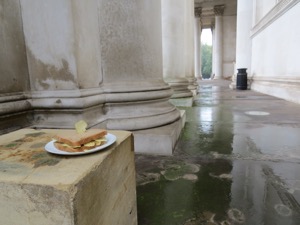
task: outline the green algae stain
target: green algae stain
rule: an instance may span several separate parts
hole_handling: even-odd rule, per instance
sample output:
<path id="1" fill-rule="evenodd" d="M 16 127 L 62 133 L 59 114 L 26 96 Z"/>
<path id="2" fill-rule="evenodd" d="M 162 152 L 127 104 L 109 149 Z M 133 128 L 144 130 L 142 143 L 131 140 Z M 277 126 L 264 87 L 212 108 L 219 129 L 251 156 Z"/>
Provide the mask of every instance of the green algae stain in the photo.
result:
<path id="1" fill-rule="evenodd" d="M 35 160 L 36 160 L 47 157 L 47 153 L 41 152 L 37 152 L 39 153 L 34 153 L 31 158 Z"/>
<path id="2" fill-rule="evenodd" d="M 0 150 L 7 150 L 5 151 L 9 150 L 13 150 L 18 148 L 22 143 L 20 142 L 15 141 L 7 144 L 1 145 L 0 146 Z"/>
<path id="3" fill-rule="evenodd" d="M 233 128 L 231 124 L 218 122 L 205 122 L 197 123 L 193 121 L 190 122 L 186 122 L 185 126 L 181 134 L 181 138 L 177 148 L 186 153 L 190 155 L 201 155 L 206 154 L 211 152 L 215 152 L 228 155 L 232 154 L 233 149 L 232 145 L 233 141 Z"/>
<path id="4" fill-rule="evenodd" d="M 45 143 L 38 143 L 31 145 L 30 148 L 43 148 L 45 145 Z"/>
<path id="5" fill-rule="evenodd" d="M 183 177 L 187 174 L 199 172 L 200 168 L 200 166 L 195 164 L 179 163 L 175 164 L 172 164 L 166 165 L 166 170 L 162 171 L 161 172 L 161 173 L 165 178 L 167 180 L 173 181 Z"/>
<path id="6" fill-rule="evenodd" d="M 137 194 L 138 210 L 138 224 L 160 225 L 181 224 L 188 218 L 193 216 L 192 210 L 190 208 L 189 204 L 185 204 L 186 202 L 186 196 L 187 195 L 183 194 L 185 189 L 189 190 L 188 185 L 192 182 L 187 182 L 182 180 L 178 180 L 174 181 L 177 185 L 172 185 L 169 181 L 165 180 L 160 181 L 155 183 L 150 183 L 146 185 L 140 186 L 137 188 L 138 196 Z M 167 189 L 171 192 L 167 193 L 164 189 Z M 178 195 L 177 191 L 182 192 Z M 173 196 L 174 193 L 177 196 Z"/>
<path id="7" fill-rule="evenodd" d="M 50 159 L 48 158 L 41 158 L 43 159 L 36 160 L 34 163 L 34 168 L 40 167 L 43 166 L 53 166 L 57 164 L 57 162 L 58 164 L 60 160 L 51 158 Z"/>
<path id="8" fill-rule="evenodd" d="M 31 133 L 27 134 L 22 138 L 15 140 L 7 144 L 1 145 L 0 146 L 0 150 L 12 150 L 16 149 L 23 144 L 23 143 L 32 141 L 34 137 L 38 137 L 47 133 L 43 132 L 38 132 L 36 133 Z M 44 143 L 39 143 L 32 146 L 30 147 L 36 148 L 43 147 L 44 145 Z"/>
<path id="9" fill-rule="evenodd" d="M 165 163 L 163 168 L 168 178 L 178 177 L 187 173 L 195 174 L 199 179 L 193 182 L 183 179 L 168 180 L 170 179 L 161 179 L 155 182 L 137 186 L 137 199 L 139 224 L 156 225 L 208 224 L 213 220 L 218 224 L 227 219 L 227 211 L 230 206 L 231 180 L 225 179 L 216 179 L 209 174 L 219 174 L 223 172 L 229 173 L 232 168 L 231 162 L 226 160 L 215 160 L 211 162 L 202 162 L 197 170 L 193 165 L 200 165 L 192 163 L 174 161 Z M 148 172 L 152 172 L 150 169 Z"/>
<path id="10" fill-rule="evenodd" d="M 19 143 L 13 143 L 15 142 L 11 143 L 10 143 L 4 146 L 4 147 L 9 148 L 13 148 L 19 145 L 17 144 Z"/>
<path id="11" fill-rule="evenodd" d="M 152 182 L 156 182 L 160 179 L 161 175 L 158 173 L 148 173 L 144 172 L 146 173 L 139 173 L 136 175 L 136 179 L 137 185 L 144 185 Z"/>
<path id="12" fill-rule="evenodd" d="M 9 143 L 2 145 L 0 145 L 0 150 L 13 150 L 17 148 L 21 145 L 22 145 L 23 141 L 22 139 L 17 139 L 19 140 L 15 140 Z"/>
<path id="13" fill-rule="evenodd" d="M 31 159 L 34 165 L 34 169 L 35 168 L 43 166 L 53 166 L 60 162 L 61 158 L 60 157 L 56 157 L 48 154 L 49 153 L 43 152 L 36 152 L 38 153 L 34 153 L 31 157 Z"/>
<path id="14" fill-rule="evenodd" d="M 45 132 L 38 132 L 36 133 L 30 133 L 25 135 L 25 137 L 36 137 L 46 134 Z"/>
<path id="15" fill-rule="evenodd" d="M 182 172 L 175 171 L 171 170 L 173 171 L 162 171 L 162 175 L 164 176 L 166 180 L 173 181 L 178 179 L 184 175 L 180 173 Z"/>
<path id="16" fill-rule="evenodd" d="M 47 153 L 44 149 L 45 144 L 49 139 L 45 134 L 45 132 L 36 132 L 27 134 L 23 137 L 6 144 L 0 146 L 0 150 L 6 150 L 2 151 L 4 159 L 8 159 L 18 161 L 16 162 L 29 163 L 35 168 L 43 166 L 53 166 L 59 163 L 64 157 L 54 155 Z"/>

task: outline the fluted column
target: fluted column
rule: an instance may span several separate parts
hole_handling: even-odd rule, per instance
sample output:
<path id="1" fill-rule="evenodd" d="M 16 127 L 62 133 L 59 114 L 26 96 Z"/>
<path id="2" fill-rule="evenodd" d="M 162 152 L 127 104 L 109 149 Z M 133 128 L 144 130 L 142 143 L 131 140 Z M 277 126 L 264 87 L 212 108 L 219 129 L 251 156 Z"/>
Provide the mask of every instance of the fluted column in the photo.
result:
<path id="1" fill-rule="evenodd" d="M 185 16 L 186 2 L 181 0 L 165 0 L 161 2 L 162 6 L 162 34 L 163 56 L 163 72 L 164 80 L 170 85 L 174 92 L 172 98 L 188 97 L 192 96 L 192 92 L 188 88 L 189 83 L 186 77 L 185 72 Z"/>
<path id="2" fill-rule="evenodd" d="M 161 43 L 162 32 L 161 1 L 155 0 L 150 5 L 148 0 L 134 0 L 130 1 L 108 0 L 98 1 L 99 8 L 98 12 L 99 18 L 101 58 L 103 78 L 103 88 L 106 99 L 104 111 L 109 117 L 106 122 L 107 128 L 112 129 L 137 130 L 148 129 L 171 124 L 180 118 L 180 112 L 168 101 L 172 94 L 171 88 L 163 81 L 162 50 L 162 41 Z"/>
<path id="3" fill-rule="evenodd" d="M 224 7 L 223 5 L 219 5 L 214 7 L 215 19 L 215 35 L 214 33 L 215 39 L 215 43 L 214 41 L 215 47 L 214 45 L 215 51 L 215 58 L 214 56 L 215 62 L 215 79 L 221 79 L 223 74 L 223 17 Z"/>
<path id="4" fill-rule="evenodd" d="M 89 127 L 97 126 L 109 129 L 140 130 L 163 126 L 179 120 L 180 112 L 168 101 L 173 91 L 163 80 L 162 64 L 161 23 L 161 2 L 157 0 L 149 4 L 148 0 L 135 0 L 128 2 L 112 0 L 71 1 L 67 0 L 53 1 L 42 1 L 28 0 L 21 1 L 22 17 L 29 69 L 31 92 L 31 103 L 34 110 L 34 122 L 36 127 L 67 128 L 73 128 L 76 121 L 83 119 L 87 121 Z"/>
<path id="5" fill-rule="evenodd" d="M 191 90 L 196 90 L 197 85 L 195 73 L 195 68 L 194 63 L 195 65 L 194 52 L 194 23 L 194 0 L 185 0 L 186 7 L 185 14 L 185 58 L 184 56 L 185 62 L 185 75 L 189 82 L 189 84 L 188 88 Z"/>
<path id="6" fill-rule="evenodd" d="M 202 8 L 200 7 L 196 7 L 195 10 L 195 25 L 194 34 L 195 46 L 194 50 L 195 64 L 195 76 L 201 79 L 202 78 L 201 67 L 201 31 L 202 33 L 201 16 Z"/>
<path id="7" fill-rule="evenodd" d="M 0 49 L 0 134 L 25 127 L 30 125 L 31 116 L 32 116 L 30 103 L 28 101 L 28 95 L 26 94 L 30 90 L 28 68 L 25 43 L 23 32 L 22 17 L 21 9 L 19 1 L 0 1 L 0 24 L 1 30 L 0 41 L 1 45 Z"/>

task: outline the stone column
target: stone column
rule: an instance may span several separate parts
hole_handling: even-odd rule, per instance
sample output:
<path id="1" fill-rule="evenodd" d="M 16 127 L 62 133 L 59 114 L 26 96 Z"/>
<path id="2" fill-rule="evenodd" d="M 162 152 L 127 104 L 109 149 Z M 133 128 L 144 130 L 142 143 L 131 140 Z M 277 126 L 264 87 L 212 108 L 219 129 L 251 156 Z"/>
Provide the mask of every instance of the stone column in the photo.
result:
<path id="1" fill-rule="evenodd" d="M 252 40 L 250 36 L 250 31 L 252 27 L 252 7 L 253 3 L 252 0 L 245 1 L 241 0 L 238 0 L 237 9 L 237 21 L 236 44 L 236 63 L 235 68 L 247 68 L 247 71 L 248 75 L 251 74 L 251 56 Z M 237 69 L 236 71 L 235 69 L 234 74 L 230 88 L 235 89 L 236 87 L 236 79 Z"/>
<path id="2" fill-rule="evenodd" d="M 185 75 L 189 82 L 189 84 L 188 88 L 193 91 L 194 95 L 197 85 L 195 73 L 195 68 L 194 63 L 195 65 L 194 52 L 194 24 L 195 20 L 194 15 L 194 0 L 185 0 L 186 7 L 185 8 L 185 52 L 184 56 L 185 62 Z"/>
<path id="3" fill-rule="evenodd" d="M 219 5 L 214 7 L 215 19 L 215 47 L 214 45 L 215 51 L 215 58 L 214 56 L 215 62 L 215 75 L 214 79 L 221 79 L 223 74 L 222 75 L 223 71 L 223 20 L 222 16 L 224 11 L 224 5 Z"/>
<path id="4" fill-rule="evenodd" d="M 213 23 L 211 24 L 212 40 L 212 70 L 211 77 L 209 78 L 214 79 L 215 73 L 215 57 L 216 55 L 215 48 L 216 50 L 215 45 L 215 24 Z"/>
<path id="5" fill-rule="evenodd" d="M 87 2 L 77 0 L 41 1 L 31 0 L 21 1 L 14 0 L 0 2 L 1 30 L 6 36 L 0 36 L 0 40 L 5 44 L 5 51 L 0 52 L 0 63 L 1 81 L 5 77 L 5 82 L 0 83 L 0 119 L 7 118 L 12 115 L 10 122 L 0 122 L 0 132 L 11 128 L 15 129 L 33 124 L 36 128 L 74 128 L 74 124 L 79 120 L 83 119 L 88 123 L 88 127 L 102 127 L 108 129 L 117 129 L 134 131 L 136 141 L 135 146 L 136 151 L 142 150 L 148 153 L 154 149 L 158 155 L 161 150 L 171 153 L 182 128 L 181 113 L 169 100 L 173 92 L 169 85 L 164 82 L 162 66 L 162 30 L 161 1 L 136 0 L 129 1 L 109 0 L 91 0 Z M 184 37 L 177 42 L 183 45 L 178 63 L 182 63 L 182 71 L 181 76 L 185 77 L 184 64 Z M 186 93 L 191 96 L 191 92 L 187 89 L 188 81 L 184 79 Z M 143 135 L 137 135 L 137 131 L 142 131 Z M 150 131 L 148 140 L 148 145 L 145 141 Z"/>
<path id="6" fill-rule="evenodd" d="M 103 88 L 106 98 L 104 110 L 109 117 L 107 121 L 107 128 L 112 129 L 137 130 L 148 129 L 171 124 L 180 118 L 180 112 L 168 101 L 173 92 L 170 88 L 163 80 L 162 49 L 161 37 L 162 39 L 161 0 L 152 0 L 150 5 L 148 0 L 121 1 L 116 0 L 103 0 L 99 2 L 100 40 L 102 75 L 103 73 Z"/>
<path id="7" fill-rule="evenodd" d="M 63 128 L 74 128 L 74 123 L 78 120 L 82 119 L 86 120 L 90 127 L 104 121 L 105 116 L 103 110 L 103 106 L 105 99 L 103 92 L 100 88 L 103 82 L 100 53 L 99 32 L 98 3 L 96 0 L 87 2 L 63 0 L 59 1 L 41 1 L 30 0 L 26 1 L 20 1 L 22 14 L 23 28 L 25 39 L 31 91 L 31 104 L 34 111 L 34 123 L 36 127 Z"/>
<path id="8" fill-rule="evenodd" d="M 0 115 L 0 134 L 25 127 L 30 125 L 31 119 L 31 106 L 28 100 L 29 97 L 27 93 L 30 89 L 28 70 L 28 66 L 26 56 L 26 50 L 24 37 L 23 33 L 22 18 L 20 4 L 19 0 L 12 0 L 8 1 L 0 1 L 0 28 L 1 32 L 0 39 Z"/>
<path id="9" fill-rule="evenodd" d="M 31 102 L 34 109 L 34 121 L 36 127 L 65 128 L 73 128 L 75 122 L 81 119 L 86 120 L 90 127 L 98 126 L 110 129 L 139 130 L 162 126 L 177 121 L 180 117 L 180 113 L 168 100 L 173 92 L 163 80 L 162 71 L 161 18 L 161 1 L 155 0 L 150 6 L 147 0 L 134 0 L 129 3 L 116 0 L 92 0 L 87 3 L 79 0 L 43 1 L 28 0 L 21 2 L 23 25 L 28 59 L 32 99 Z"/>
<path id="10" fill-rule="evenodd" d="M 192 92 L 188 88 L 189 83 L 185 75 L 185 14 L 186 2 L 181 0 L 165 0 L 161 2 L 162 6 L 162 33 L 163 55 L 163 72 L 164 80 L 170 85 L 174 92 L 172 98 L 192 97 Z"/>
<path id="11" fill-rule="evenodd" d="M 201 67 L 201 34 L 202 30 L 201 23 L 201 15 L 202 9 L 201 7 L 197 7 L 196 9 L 195 7 L 195 24 L 194 35 L 195 45 L 194 49 L 195 65 L 195 76 L 200 79 L 202 78 Z"/>

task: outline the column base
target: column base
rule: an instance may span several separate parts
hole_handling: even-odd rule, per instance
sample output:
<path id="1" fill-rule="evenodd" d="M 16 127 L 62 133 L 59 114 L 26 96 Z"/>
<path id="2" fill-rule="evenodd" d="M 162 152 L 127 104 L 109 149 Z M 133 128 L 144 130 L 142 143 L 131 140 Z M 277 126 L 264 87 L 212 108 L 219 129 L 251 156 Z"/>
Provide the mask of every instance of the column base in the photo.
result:
<path id="1" fill-rule="evenodd" d="M 176 143 L 179 137 L 181 131 L 184 126 L 186 118 L 185 111 L 181 109 L 181 118 L 171 124 L 164 126 L 156 128 L 138 131 L 133 132 L 134 136 L 135 152 L 143 154 L 166 155 L 172 155 Z"/>
<path id="2" fill-rule="evenodd" d="M 7 115 L 0 116 L 0 135 L 3 134 L 4 134 L 17 130 L 30 126 L 33 116 L 31 111 L 27 112 L 25 112 L 15 113 Z"/>
<path id="3" fill-rule="evenodd" d="M 196 77 L 192 77 L 190 78 L 191 77 L 188 78 L 189 84 L 188 89 L 192 91 L 193 94 L 193 90 L 196 90 L 198 85 Z"/>
<path id="4" fill-rule="evenodd" d="M 193 92 L 191 90 L 187 92 L 183 91 L 185 92 L 180 92 L 178 91 L 172 95 L 171 99 L 184 98 L 192 97 L 193 96 Z"/>
<path id="5" fill-rule="evenodd" d="M 182 98 L 170 99 L 169 102 L 178 107 L 178 106 L 181 107 L 192 107 L 193 101 L 194 98 L 192 97 L 188 97 L 186 98 Z"/>
<path id="6" fill-rule="evenodd" d="M 223 79 L 223 77 L 221 77 L 217 76 L 219 77 L 215 76 L 211 79 L 218 80 Z"/>
<path id="7" fill-rule="evenodd" d="M 32 108 L 28 100 L 24 95 L 23 93 L 17 93 L 12 95 L 4 96 L 0 96 L 0 135 L 26 127 L 30 126 L 32 122 L 33 118 L 33 113 Z"/>
<path id="8" fill-rule="evenodd" d="M 189 81 L 185 78 L 165 78 L 165 82 L 167 82 L 172 89 L 174 93 L 173 94 L 171 97 L 172 99 L 175 98 L 180 98 L 189 97 L 193 96 L 193 94 L 189 88 Z"/>
<path id="9" fill-rule="evenodd" d="M 229 88 L 233 90 L 237 89 L 236 88 L 236 84 L 237 83 L 234 82 L 230 83 Z"/>

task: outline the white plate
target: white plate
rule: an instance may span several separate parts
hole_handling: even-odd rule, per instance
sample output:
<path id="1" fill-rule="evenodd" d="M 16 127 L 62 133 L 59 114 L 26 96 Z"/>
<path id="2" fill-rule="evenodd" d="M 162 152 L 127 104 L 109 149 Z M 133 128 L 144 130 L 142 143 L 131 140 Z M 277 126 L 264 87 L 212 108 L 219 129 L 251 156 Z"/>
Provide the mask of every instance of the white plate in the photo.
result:
<path id="1" fill-rule="evenodd" d="M 79 155 L 88 154 L 102 150 L 107 147 L 113 144 L 116 140 L 116 136 L 112 134 L 108 133 L 105 137 L 106 137 L 107 141 L 105 144 L 100 146 L 86 151 L 80 152 L 69 152 L 58 150 L 54 145 L 55 140 L 53 140 L 49 142 L 45 145 L 45 150 L 50 153 L 62 155 Z"/>

